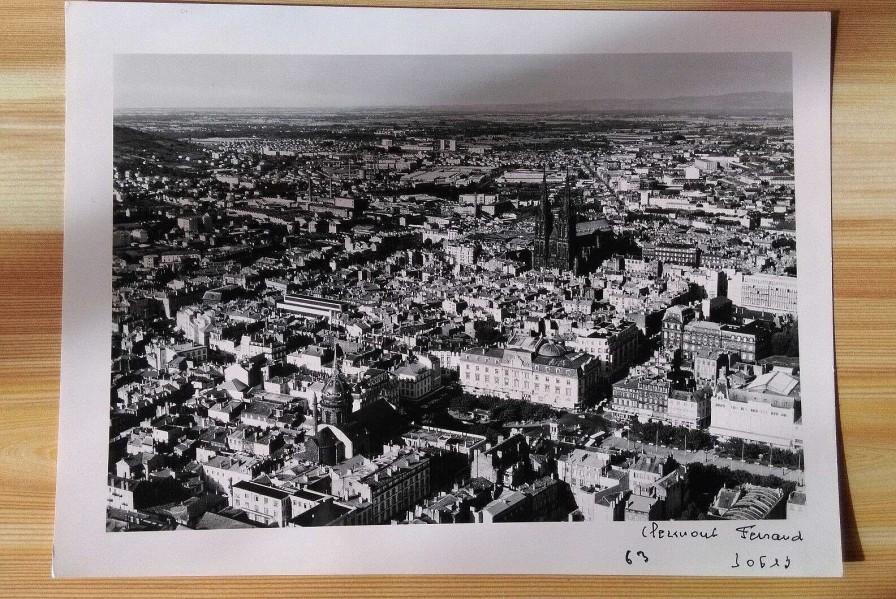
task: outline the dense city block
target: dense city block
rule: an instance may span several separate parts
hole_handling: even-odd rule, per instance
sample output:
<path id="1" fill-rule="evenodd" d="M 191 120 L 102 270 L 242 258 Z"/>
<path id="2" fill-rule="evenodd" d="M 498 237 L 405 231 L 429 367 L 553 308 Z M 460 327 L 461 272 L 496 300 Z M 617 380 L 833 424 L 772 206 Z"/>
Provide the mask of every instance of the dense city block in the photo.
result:
<path id="1" fill-rule="evenodd" d="M 800 518 L 806 507 L 797 313 L 797 274 L 792 120 L 787 112 L 690 115 L 383 110 L 132 112 L 115 116 L 113 283 L 107 530 L 114 531 L 399 524 Z"/>

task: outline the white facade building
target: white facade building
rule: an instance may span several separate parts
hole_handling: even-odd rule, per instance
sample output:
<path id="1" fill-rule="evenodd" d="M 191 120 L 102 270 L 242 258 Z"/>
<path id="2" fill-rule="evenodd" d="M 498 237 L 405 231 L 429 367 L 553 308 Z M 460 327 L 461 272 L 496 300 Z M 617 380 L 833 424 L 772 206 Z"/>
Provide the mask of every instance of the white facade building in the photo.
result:
<path id="1" fill-rule="evenodd" d="M 728 282 L 728 298 L 736 305 L 755 310 L 780 314 L 797 314 L 797 278 L 793 277 L 768 274 L 756 274 L 746 275 L 742 273 L 735 273 Z"/>
<path id="2" fill-rule="evenodd" d="M 516 337 L 509 342 L 505 348 L 474 348 L 462 353 L 459 360 L 460 368 L 460 381 L 465 391 L 477 395 L 489 395 L 513 399 L 521 399 L 546 404 L 558 409 L 574 409 L 581 406 L 591 399 L 597 388 L 600 376 L 600 365 L 596 358 L 586 353 L 574 351 L 543 339 Z"/>
<path id="3" fill-rule="evenodd" d="M 396 378 L 399 398 L 414 401 L 419 401 L 442 387 L 442 375 L 438 359 L 421 355 L 417 362 L 400 366 L 393 371 Z"/>
<path id="4" fill-rule="evenodd" d="M 727 392 L 717 393 L 712 400 L 710 433 L 722 437 L 733 437 L 783 448 L 802 447 L 800 382 L 798 377 L 779 370 L 774 370 L 756 378 L 740 387 L 729 388 Z"/>
<path id="5" fill-rule="evenodd" d="M 636 357 L 638 346 L 639 332 L 637 326 L 633 322 L 622 321 L 617 323 L 603 323 L 600 327 L 582 332 L 569 342 L 570 346 L 593 356 L 598 359 L 600 376 L 610 382 L 614 382 L 623 376 Z"/>

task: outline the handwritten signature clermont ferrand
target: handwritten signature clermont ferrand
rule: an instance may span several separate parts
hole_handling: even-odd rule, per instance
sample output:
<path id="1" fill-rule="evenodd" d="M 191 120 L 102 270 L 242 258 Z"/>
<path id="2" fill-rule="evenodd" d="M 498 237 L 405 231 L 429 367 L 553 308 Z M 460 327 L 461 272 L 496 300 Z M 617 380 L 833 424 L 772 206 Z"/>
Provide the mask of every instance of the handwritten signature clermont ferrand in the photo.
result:
<path id="1" fill-rule="evenodd" d="M 717 526 L 710 529 L 682 529 L 666 528 L 654 522 L 642 528 L 642 537 L 661 540 L 690 539 L 713 539 L 721 537 Z M 762 530 L 756 525 L 744 525 L 734 529 L 741 539 L 748 541 L 799 542 L 803 541 L 802 531 L 798 530 L 794 533 L 766 532 Z M 778 568 L 789 569 L 791 562 L 790 556 L 761 555 L 754 557 L 742 557 L 739 552 L 735 552 L 732 568 L 740 567 L 766 569 Z M 627 550 L 625 556 L 625 561 L 630 565 L 637 563 L 648 563 L 649 559 L 644 551 Z"/>
<path id="2" fill-rule="evenodd" d="M 691 529 L 670 529 L 661 527 L 658 523 L 652 521 L 651 525 L 642 527 L 642 537 L 656 539 L 674 539 L 697 538 L 711 539 L 719 537 L 719 530 L 715 526 L 711 530 Z M 783 541 L 798 542 L 803 541 L 802 532 L 798 530 L 795 534 L 787 534 L 775 532 L 769 533 L 757 529 L 757 525 L 747 525 L 735 528 L 741 539 L 751 541 Z"/>

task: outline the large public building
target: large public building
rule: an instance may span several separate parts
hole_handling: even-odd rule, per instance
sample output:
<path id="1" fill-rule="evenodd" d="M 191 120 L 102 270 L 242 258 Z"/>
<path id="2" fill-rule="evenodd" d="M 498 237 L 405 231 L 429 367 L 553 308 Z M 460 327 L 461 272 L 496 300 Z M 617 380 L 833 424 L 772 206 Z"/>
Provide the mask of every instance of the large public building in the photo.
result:
<path id="1" fill-rule="evenodd" d="M 762 273 L 752 274 L 736 273 L 728 280 L 728 296 L 734 304 L 748 309 L 776 314 L 787 314 L 796 315 L 798 307 L 797 303 L 798 291 L 796 277 Z"/>
<path id="2" fill-rule="evenodd" d="M 777 367 L 750 380 L 734 382 L 725 392 L 717 393 L 712 401 L 712 419 L 709 432 L 723 438 L 731 437 L 787 449 L 797 449 L 803 446 L 801 394 L 799 375 L 791 369 Z"/>
<path id="3" fill-rule="evenodd" d="M 562 345 L 545 339 L 516 336 L 503 348 L 473 348 L 462 353 L 459 358 L 460 381 L 465 391 L 477 395 L 487 395 L 511 399 L 521 399 L 545 404 L 557 409 L 576 409 L 585 405 L 595 396 L 600 380 L 600 367 L 598 359 L 588 353 L 571 350 Z"/>
<path id="4" fill-rule="evenodd" d="M 671 350 L 678 349 L 682 351 L 685 358 L 690 359 L 702 352 L 736 354 L 741 361 L 753 363 L 767 356 L 769 351 L 770 335 L 757 322 L 743 326 L 727 325 L 704 320 L 698 320 L 693 309 L 687 306 L 673 306 L 666 310 L 662 323 L 663 347 Z"/>

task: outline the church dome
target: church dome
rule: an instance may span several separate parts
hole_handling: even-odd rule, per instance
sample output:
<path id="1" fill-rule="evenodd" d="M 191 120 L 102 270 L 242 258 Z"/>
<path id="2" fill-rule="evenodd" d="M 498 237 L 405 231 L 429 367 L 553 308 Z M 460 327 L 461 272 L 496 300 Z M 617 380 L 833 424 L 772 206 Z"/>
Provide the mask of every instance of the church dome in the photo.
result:
<path id="1" fill-rule="evenodd" d="M 334 374 L 325 384 L 321 391 L 321 400 L 325 403 L 334 403 L 347 401 L 351 401 L 351 390 L 349 384 L 344 380 L 340 374 Z"/>
<path id="2" fill-rule="evenodd" d="M 567 350 L 561 345 L 551 342 L 547 342 L 538 350 L 538 356 L 551 357 L 560 357 L 566 354 Z"/>

